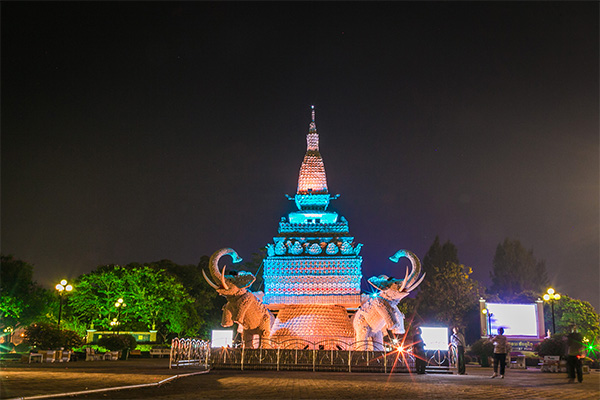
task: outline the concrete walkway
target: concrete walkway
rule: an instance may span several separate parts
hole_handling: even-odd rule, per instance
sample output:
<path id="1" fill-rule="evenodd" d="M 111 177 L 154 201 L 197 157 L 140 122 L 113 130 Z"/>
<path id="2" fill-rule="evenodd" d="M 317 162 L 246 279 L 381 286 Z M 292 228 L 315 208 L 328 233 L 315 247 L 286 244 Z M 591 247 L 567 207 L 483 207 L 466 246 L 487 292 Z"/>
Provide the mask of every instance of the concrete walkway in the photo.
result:
<path id="1" fill-rule="evenodd" d="M 212 371 L 206 374 L 182 377 L 160 386 L 96 393 L 67 398 L 104 399 L 284 399 L 502 399 L 600 399 L 600 373 L 594 372 L 585 376 L 583 384 L 568 384 L 565 374 L 542 373 L 537 369 L 507 371 L 506 379 L 490 379 L 491 368 L 468 367 L 467 376 L 429 374 L 425 375 L 361 373 L 351 373 L 288 371 Z M 140 360 L 117 361 L 78 362 L 66 364 L 32 364 L 2 363 L 1 382 L 1 394 L 2 399 L 81 391 L 81 390 L 159 382 L 175 375 L 198 371 L 194 369 L 168 370 L 168 359 L 138 359 Z"/>

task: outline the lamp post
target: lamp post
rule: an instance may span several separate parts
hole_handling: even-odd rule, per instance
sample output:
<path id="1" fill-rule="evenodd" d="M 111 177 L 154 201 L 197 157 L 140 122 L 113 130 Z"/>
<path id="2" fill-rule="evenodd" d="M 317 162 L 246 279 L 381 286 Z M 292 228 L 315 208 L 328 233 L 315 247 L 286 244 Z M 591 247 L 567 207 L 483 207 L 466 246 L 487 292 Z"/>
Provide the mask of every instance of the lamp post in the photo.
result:
<path id="1" fill-rule="evenodd" d="M 59 331 L 60 329 L 61 317 L 62 313 L 63 295 L 65 291 L 68 292 L 72 291 L 73 288 L 72 285 L 68 284 L 67 280 L 63 279 L 60 283 L 55 286 L 55 288 L 58 292 L 60 301 L 59 302 L 58 328 Z"/>
<path id="2" fill-rule="evenodd" d="M 491 336 L 492 334 L 491 322 L 491 318 L 493 315 L 488 308 L 484 308 L 481 312 L 485 315 L 487 315 L 488 322 L 487 327 L 488 325 L 488 335 Z"/>
<path id="3" fill-rule="evenodd" d="M 122 308 L 126 307 L 126 302 L 125 304 L 123 298 L 119 298 L 115 303 L 114 305 L 117 310 L 117 315 L 109 324 L 113 327 L 117 326 L 117 335 L 119 334 L 119 330 L 118 327 L 120 324 L 119 317 L 120 319 L 120 313 Z"/>
<path id="4" fill-rule="evenodd" d="M 552 288 L 547 289 L 547 293 L 542 296 L 545 301 L 549 301 L 551 305 L 552 319 L 553 334 L 555 334 L 556 333 L 555 328 L 555 318 L 554 305 L 555 301 L 560 300 L 561 296 L 560 294 L 555 292 L 556 291 Z"/>

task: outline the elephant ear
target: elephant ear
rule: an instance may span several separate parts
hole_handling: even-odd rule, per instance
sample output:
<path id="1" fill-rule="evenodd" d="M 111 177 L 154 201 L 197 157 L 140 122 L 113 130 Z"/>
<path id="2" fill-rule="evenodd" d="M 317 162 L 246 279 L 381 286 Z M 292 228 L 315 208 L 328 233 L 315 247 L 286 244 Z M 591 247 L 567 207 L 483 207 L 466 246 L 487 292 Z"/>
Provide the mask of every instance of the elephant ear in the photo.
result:
<path id="1" fill-rule="evenodd" d="M 404 280 L 400 279 L 393 278 L 386 275 L 381 275 L 379 276 L 374 276 L 368 279 L 368 283 L 374 287 L 379 290 L 386 290 L 394 287 L 399 290 Z"/>

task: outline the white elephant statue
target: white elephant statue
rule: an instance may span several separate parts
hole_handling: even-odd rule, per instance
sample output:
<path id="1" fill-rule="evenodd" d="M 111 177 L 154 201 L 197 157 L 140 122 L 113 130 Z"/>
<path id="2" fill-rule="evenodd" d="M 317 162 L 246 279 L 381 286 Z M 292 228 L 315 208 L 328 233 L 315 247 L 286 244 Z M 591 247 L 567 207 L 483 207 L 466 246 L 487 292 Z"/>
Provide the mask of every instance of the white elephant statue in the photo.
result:
<path id="1" fill-rule="evenodd" d="M 411 263 L 411 269 L 406 271 L 405 279 L 397 279 L 382 275 L 369 278 L 368 282 L 378 290 L 375 296 L 364 302 L 353 317 L 353 323 L 358 350 L 368 350 L 383 351 L 383 337 L 386 330 L 396 334 L 404 334 L 404 316 L 399 310 L 397 306 L 400 301 L 407 296 L 423 281 L 425 274 L 421 276 L 421 262 L 415 254 L 407 250 L 399 250 L 389 259 L 395 263 L 402 257 L 408 258 Z"/>
<path id="2" fill-rule="evenodd" d="M 225 275 L 226 265 L 220 272 L 218 263 L 222 256 L 230 255 L 235 263 L 243 261 L 232 248 L 224 248 L 215 252 L 211 257 L 209 263 L 209 270 L 212 280 L 207 275 L 204 270 L 202 271 L 205 279 L 218 293 L 226 298 L 228 303 L 224 304 L 221 325 L 225 327 L 231 326 L 235 323 L 239 324 L 242 332 L 242 337 L 245 347 L 253 347 L 253 339 L 256 334 L 259 338 L 259 346 L 264 346 L 263 339 L 269 339 L 271 327 L 274 321 L 274 316 L 258 298 L 252 292 L 247 289 L 256 279 L 252 273 L 244 271 L 235 271 L 230 274 Z"/>

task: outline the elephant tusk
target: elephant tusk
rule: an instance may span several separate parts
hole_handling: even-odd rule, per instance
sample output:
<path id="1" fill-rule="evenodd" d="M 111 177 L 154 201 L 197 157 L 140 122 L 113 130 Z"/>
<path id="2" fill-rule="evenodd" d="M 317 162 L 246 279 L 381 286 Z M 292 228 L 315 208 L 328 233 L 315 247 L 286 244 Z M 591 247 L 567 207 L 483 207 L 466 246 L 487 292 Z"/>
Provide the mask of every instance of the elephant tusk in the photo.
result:
<path id="1" fill-rule="evenodd" d="M 413 290 L 422 283 L 426 274 L 425 272 L 421 277 L 416 283 L 411 285 L 407 290 L 409 292 L 411 292 Z"/>
<path id="2" fill-rule="evenodd" d="M 225 275 L 226 265 L 224 265 L 221 274 L 221 281 L 222 285 L 225 290 L 228 290 L 229 288 L 227 284 L 225 279 Z"/>
<path id="3" fill-rule="evenodd" d="M 407 268 L 405 276 L 402 282 L 401 287 L 397 290 L 400 292 L 402 292 L 406 286 L 407 280 L 409 273 L 408 269 Z"/>
<path id="4" fill-rule="evenodd" d="M 211 281 L 208 277 L 204 270 L 202 270 L 202 273 L 205 279 L 209 285 L 215 289 L 219 289 L 219 286 L 218 286 Z"/>

